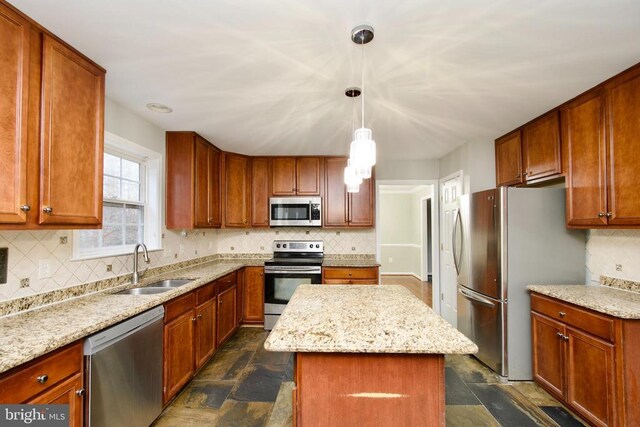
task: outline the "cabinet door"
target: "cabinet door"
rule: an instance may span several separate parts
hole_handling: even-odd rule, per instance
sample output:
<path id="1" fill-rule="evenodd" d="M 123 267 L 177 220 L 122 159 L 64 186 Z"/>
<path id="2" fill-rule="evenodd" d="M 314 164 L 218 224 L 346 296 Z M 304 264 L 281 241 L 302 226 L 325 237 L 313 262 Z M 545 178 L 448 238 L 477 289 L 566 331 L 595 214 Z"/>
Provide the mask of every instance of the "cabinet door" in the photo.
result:
<path id="1" fill-rule="evenodd" d="M 191 379 L 195 371 L 194 362 L 194 329 L 195 319 L 193 309 L 183 314 L 164 326 L 163 356 L 164 362 L 164 385 L 163 400 L 165 404 Z"/>
<path id="2" fill-rule="evenodd" d="M 209 222 L 210 226 L 217 228 L 221 227 L 222 221 L 221 179 L 221 151 L 214 147 L 209 145 L 208 150 L 208 161 L 209 175 L 208 179 L 209 195 Z"/>
<path id="3" fill-rule="evenodd" d="M 249 176 L 249 158 L 245 156 L 228 153 L 224 153 L 225 163 L 225 227 L 247 227 L 249 224 L 250 195 Z"/>
<path id="4" fill-rule="evenodd" d="M 0 3 L 0 68 L 3 72 L 0 81 L 0 168 L 0 223 L 26 223 L 26 213 L 19 208 L 27 203 L 27 183 L 26 179 L 27 167 L 27 120 L 28 100 L 30 27 L 29 23 L 4 5 Z"/>
<path id="5" fill-rule="evenodd" d="M 615 379 L 614 360 L 614 346 L 611 344 L 575 329 L 567 327 L 568 344 L 567 357 L 567 401 L 576 412 L 595 425 L 605 426 L 614 424 Z"/>
<path id="6" fill-rule="evenodd" d="M 322 160 L 320 157 L 299 157 L 296 161 L 296 194 L 300 196 L 320 196 L 321 192 Z"/>
<path id="7" fill-rule="evenodd" d="M 83 383 L 82 374 L 78 374 L 51 388 L 28 403 L 31 404 L 56 404 L 69 405 L 69 421 L 68 425 L 71 427 L 83 427 L 83 406 L 85 393 L 83 387 Z"/>
<path id="8" fill-rule="evenodd" d="M 269 198 L 270 194 L 269 183 L 270 179 L 269 174 L 269 159 L 256 157 L 252 159 L 251 170 L 251 184 L 252 188 L 251 195 L 251 225 L 254 227 L 269 227 Z"/>
<path id="9" fill-rule="evenodd" d="M 45 34 L 43 38 L 41 150 L 41 161 L 40 224 L 100 224 L 102 220 L 104 105 L 104 71 L 88 61 L 61 43 Z"/>
<path id="10" fill-rule="evenodd" d="M 609 225 L 640 225 L 640 170 L 640 145 L 639 141 L 640 129 L 640 68 L 635 68 L 607 84 L 605 90 L 608 152 L 609 182 L 608 212 L 610 212 Z"/>
<path id="11" fill-rule="evenodd" d="M 245 284 L 244 307 L 244 319 L 246 323 L 264 323 L 264 267 L 245 267 Z"/>
<path id="12" fill-rule="evenodd" d="M 607 224 L 606 211 L 606 154 L 604 116 L 604 104 L 601 90 L 597 90 L 580 97 L 565 106 L 562 110 L 563 154 L 565 161 L 566 193 L 566 204 L 567 226 L 595 226 Z"/>
<path id="13" fill-rule="evenodd" d="M 521 184 L 523 182 L 522 167 L 522 148 L 520 131 L 518 130 L 495 141 L 495 148 L 496 176 L 497 186 L 504 186 Z"/>
<path id="14" fill-rule="evenodd" d="M 359 192 L 349 194 L 349 202 L 348 206 L 349 218 L 349 227 L 374 227 L 374 211 L 375 201 L 374 176 L 372 170 L 372 177 L 366 180 L 360 185 Z"/>
<path id="15" fill-rule="evenodd" d="M 210 227 L 209 202 L 209 183 L 210 179 L 209 162 L 209 144 L 201 138 L 196 135 L 195 148 L 195 157 L 194 161 L 195 165 L 194 177 L 195 181 L 194 188 L 194 222 L 196 227 Z M 189 207 L 183 207 L 185 210 Z"/>
<path id="16" fill-rule="evenodd" d="M 272 159 L 272 196 L 291 196 L 296 194 L 296 158 L 292 157 L 277 157 Z"/>
<path id="17" fill-rule="evenodd" d="M 218 346 L 222 345 L 234 332 L 236 325 L 236 290 L 237 286 L 233 286 L 218 295 L 218 311 L 217 316 Z"/>
<path id="18" fill-rule="evenodd" d="M 240 325 L 244 319 L 244 311 L 245 285 L 245 269 L 242 269 L 237 272 L 236 301 L 236 326 Z"/>
<path id="19" fill-rule="evenodd" d="M 562 174 L 560 130 L 559 112 L 556 110 L 527 125 L 523 129 L 523 138 L 522 142 L 523 150 L 524 173 L 527 181 L 530 181 L 542 178 Z"/>
<path id="20" fill-rule="evenodd" d="M 550 392 L 560 399 L 564 399 L 565 382 L 564 365 L 565 354 L 564 351 L 564 326 L 560 323 L 534 312 L 531 313 L 532 325 L 533 361 L 533 373 L 534 379 L 544 386 Z"/>
<path id="21" fill-rule="evenodd" d="M 196 370 L 205 364 L 214 352 L 216 343 L 215 335 L 216 309 L 215 299 L 211 299 L 196 308 L 195 337 L 195 360 Z"/>
<path id="22" fill-rule="evenodd" d="M 346 157 L 329 157 L 325 159 L 325 184 L 323 204 L 324 218 L 323 227 L 348 227 L 348 198 L 345 184 L 344 183 L 344 169 L 348 163 Z"/>

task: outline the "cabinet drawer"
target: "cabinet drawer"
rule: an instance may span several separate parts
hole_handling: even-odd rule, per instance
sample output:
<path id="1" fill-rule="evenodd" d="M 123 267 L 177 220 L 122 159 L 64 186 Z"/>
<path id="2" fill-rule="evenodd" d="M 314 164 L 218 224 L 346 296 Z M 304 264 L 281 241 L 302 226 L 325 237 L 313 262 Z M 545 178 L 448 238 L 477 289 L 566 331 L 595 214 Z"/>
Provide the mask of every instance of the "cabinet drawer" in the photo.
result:
<path id="1" fill-rule="evenodd" d="M 43 356 L 30 363 L 23 368 L 20 368 L 14 373 L 4 377 L 0 381 L 0 403 L 23 403 L 65 379 L 73 375 L 82 371 L 83 362 L 82 343 L 77 343 L 73 345 L 55 353 Z M 38 381 L 38 378 L 45 378 L 42 383 Z"/>
<path id="2" fill-rule="evenodd" d="M 531 297 L 531 309 L 572 326 L 576 327 L 597 336 L 613 342 L 614 340 L 614 319 L 601 314 L 595 313 L 557 300 L 533 293 Z"/>
<path id="3" fill-rule="evenodd" d="M 196 305 L 200 305 L 215 297 L 216 293 L 215 282 L 206 285 L 196 290 Z"/>
<path id="4" fill-rule="evenodd" d="M 195 304 L 195 292 L 190 292 L 190 293 L 183 295 L 172 300 L 165 304 L 165 311 L 164 322 L 167 323 L 174 319 L 178 317 L 182 314 L 188 311 L 193 309 Z"/>
<path id="5" fill-rule="evenodd" d="M 370 279 L 377 280 L 377 268 L 363 267 L 359 267 L 355 268 L 324 268 L 324 277 L 327 279 Z"/>
<path id="6" fill-rule="evenodd" d="M 227 275 L 219 279 L 218 280 L 218 292 L 221 293 L 230 288 L 236 285 L 237 281 L 237 272 L 233 272 L 233 273 Z"/>

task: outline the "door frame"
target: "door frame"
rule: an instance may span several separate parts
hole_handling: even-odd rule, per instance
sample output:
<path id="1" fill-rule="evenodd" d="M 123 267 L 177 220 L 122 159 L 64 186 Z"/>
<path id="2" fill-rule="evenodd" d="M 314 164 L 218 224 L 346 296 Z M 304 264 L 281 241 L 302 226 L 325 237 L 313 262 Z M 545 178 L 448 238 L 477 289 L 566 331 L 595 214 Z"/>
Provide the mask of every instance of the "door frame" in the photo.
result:
<path id="1" fill-rule="evenodd" d="M 434 217 L 433 208 L 434 197 L 433 194 L 430 196 L 421 198 L 420 202 L 421 222 L 421 281 L 428 281 L 429 273 L 429 255 L 433 253 L 433 249 L 430 251 L 424 249 L 429 246 L 428 243 L 429 236 L 428 229 L 424 229 L 427 222 L 428 214 L 428 208 L 431 207 L 431 232 L 432 248 L 433 246 L 433 215 Z M 431 261 L 433 270 L 433 255 Z"/>
<path id="2" fill-rule="evenodd" d="M 464 177 L 464 173 L 462 169 L 461 169 L 438 180 L 438 192 L 437 205 L 432 206 L 432 217 L 437 216 L 438 218 L 437 225 L 438 223 L 438 240 L 436 248 L 438 255 L 437 257 L 438 261 L 438 271 L 442 271 L 441 259 L 440 254 L 441 250 L 440 231 L 441 222 L 443 215 L 441 208 L 442 204 L 439 203 L 442 196 L 441 188 L 443 183 L 455 178 L 459 178 L 461 183 L 461 195 L 465 193 Z M 438 274 L 437 283 L 434 275 L 433 280 L 433 303 L 434 311 L 437 308 L 436 312 L 441 315 L 442 301 L 441 291 L 442 287 L 440 276 Z M 438 215 L 433 215 L 434 210 L 435 208 Z"/>
<path id="3" fill-rule="evenodd" d="M 381 260 L 380 239 L 380 214 L 379 209 L 380 193 L 380 185 L 420 185 L 431 186 L 432 190 L 431 198 L 432 200 L 432 216 L 431 220 L 432 238 L 431 253 L 432 251 L 432 307 L 438 313 L 440 312 L 439 297 L 435 298 L 439 293 L 439 273 L 440 269 L 439 250 L 439 215 L 434 215 L 434 212 L 439 212 L 439 180 L 376 180 L 375 191 L 376 195 L 375 212 L 376 259 L 379 264 Z M 424 231 L 421 223 L 421 233 L 424 233 Z"/>

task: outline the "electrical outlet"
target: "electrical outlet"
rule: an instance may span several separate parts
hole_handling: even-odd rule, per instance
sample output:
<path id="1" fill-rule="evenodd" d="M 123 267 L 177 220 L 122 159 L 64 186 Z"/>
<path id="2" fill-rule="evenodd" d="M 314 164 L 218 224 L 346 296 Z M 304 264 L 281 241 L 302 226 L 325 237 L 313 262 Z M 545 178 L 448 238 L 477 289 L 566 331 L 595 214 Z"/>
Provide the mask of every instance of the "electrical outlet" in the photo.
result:
<path id="1" fill-rule="evenodd" d="M 30 286 L 30 280 L 29 278 L 25 278 L 20 280 L 20 287 L 22 288 L 26 288 Z"/>
<path id="2" fill-rule="evenodd" d="M 184 254 L 184 246 L 185 245 L 181 244 L 179 246 L 179 253 L 180 255 Z"/>
<path id="3" fill-rule="evenodd" d="M 51 266 L 51 260 L 49 259 L 41 259 L 43 260 L 39 260 L 38 267 L 39 265 L 39 270 L 38 277 L 41 279 L 45 279 L 50 278 L 52 277 Z"/>
<path id="4" fill-rule="evenodd" d="M 172 251 L 171 247 L 167 246 L 165 246 L 164 251 L 164 256 L 166 257 L 170 257 L 172 255 Z"/>
<path id="5" fill-rule="evenodd" d="M 621 272 L 623 271 L 622 265 L 620 264 L 615 264 L 616 271 Z"/>
<path id="6" fill-rule="evenodd" d="M 393 263 L 393 257 L 389 257 L 388 260 L 389 263 Z"/>
<path id="7" fill-rule="evenodd" d="M 209 241 L 208 249 L 209 247 L 209 249 L 213 249 L 214 247 L 214 241 Z"/>

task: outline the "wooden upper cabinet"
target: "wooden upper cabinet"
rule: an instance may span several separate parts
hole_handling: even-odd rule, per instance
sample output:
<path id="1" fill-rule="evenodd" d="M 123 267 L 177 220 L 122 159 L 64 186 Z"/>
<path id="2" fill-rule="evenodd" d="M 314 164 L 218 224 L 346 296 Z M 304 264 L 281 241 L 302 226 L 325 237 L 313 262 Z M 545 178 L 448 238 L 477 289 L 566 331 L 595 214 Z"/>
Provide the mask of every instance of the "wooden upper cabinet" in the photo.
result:
<path id="1" fill-rule="evenodd" d="M 292 196 L 296 194 L 296 157 L 276 157 L 271 160 L 272 164 L 271 180 L 272 194 L 274 196 Z"/>
<path id="2" fill-rule="evenodd" d="M 522 164 L 522 153 L 521 132 L 518 130 L 495 140 L 496 164 L 496 176 L 497 186 L 504 186 L 515 185 L 523 183 Z"/>
<path id="3" fill-rule="evenodd" d="M 522 130 L 522 139 L 524 174 L 527 182 L 534 181 L 539 179 L 562 174 L 560 127 L 559 114 L 558 110 L 555 110 L 524 126 Z"/>
<path id="4" fill-rule="evenodd" d="M 254 157 L 251 162 L 251 227 L 269 227 L 269 199 L 270 193 L 269 158 L 259 157 Z"/>
<path id="5" fill-rule="evenodd" d="M 320 196 L 321 192 L 322 166 L 322 159 L 318 157 L 298 157 L 296 161 L 296 194 L 300 196 Z"/>
<path id="6" fill-rule="evenodd" d="M 322 172 L 322 158 L 318 157 L 277 157 L 272 158 L 271 181 L 272 196 L 320 196 L 321 192 Z"/>
<path id="7" fill-rule="evenodd" d="M 250 175 L 250 158 L 246 156 L 232 153 L 224 153 L 224 191 L 225 201 L 224 205 L 225 211 L 225 227 L 248 227 L 249 223 L 251 198 Z"/>
<path id="8" fill-rule="evenodd" d="M 166 159 L 167 164 L 166 187 L 166 228 L 173 229 L 214 228 L 221 226 L 222 218 L 221 183 L 221 162 L 222 156 L 220 150 L 194 132 L 166 132 Z"/>
<path id="9" fill-rule="evenodd" d="M 347 158 L 343 157 L 327 157 L 325 160 L 325 189 L 323 201 L 324 220 L 323 227 L 348 227 L 348 196 L 344 180 L 344 169 L 347 165 Z"/>
<path id="10" fill-rule="evenodd" d="M 100 224 L 102 219 L 102 179 L 103 155 L 105 71 L 55 39 L 44 33 L 43 38 L 41 140 L 41 156 L 40 224 Z"/>
<path id="11" fill-rule="evenodd" d="M 618 225 L 622 226 L 633 225 L 640 225 L 640 87 L 640 66 L 629 71 L 608 82 L 605 87 L 608 159 L 608 183 L 609 187 L 608 204 L 608 225 Z"/>
<path id="12" fill-rule="evenodd" d="M 0 79 L 0 155 L 0 211 L 0 223 L 26 223 L 27 213 L 20 208 L 27 203 L 27 125 L 28 100 L 30 23 L 1 3 L 0 5 L 0 68 L 2 72 Z"/>
<path id="13" fill-rule="evenodd" d="M 358 193 L 348 193 L 344 181 L 344 169 L 347 164 L 347 157 L 326 157 L 324 167 L 325 187 L 323 200 L 324 218 L 323 226 L 328 228 L 351 227 L 369 228 L 375 226 L 375 180 L 373 171 L 371 178 L 363 181 Z"/>
<path id="14" fill-rule="evenodd" d="M 597 90 L 588 93 L 565 105 L 561 111 L 563 154 L 565 161 L 566 197 L 566 206 L 567 226 L 601 226 L 607 224 L 606 191 L 606 153 L 604 115 L 604 99 L 602 90 Z"/>

